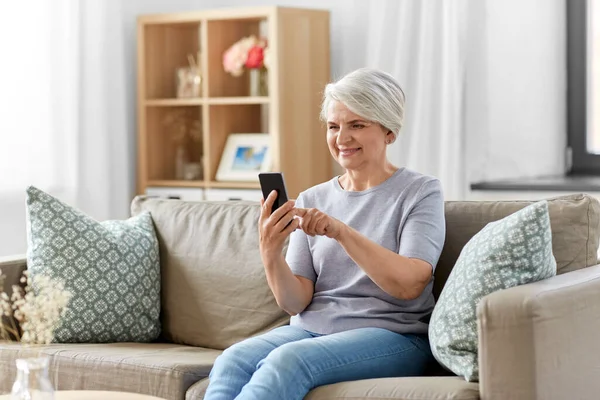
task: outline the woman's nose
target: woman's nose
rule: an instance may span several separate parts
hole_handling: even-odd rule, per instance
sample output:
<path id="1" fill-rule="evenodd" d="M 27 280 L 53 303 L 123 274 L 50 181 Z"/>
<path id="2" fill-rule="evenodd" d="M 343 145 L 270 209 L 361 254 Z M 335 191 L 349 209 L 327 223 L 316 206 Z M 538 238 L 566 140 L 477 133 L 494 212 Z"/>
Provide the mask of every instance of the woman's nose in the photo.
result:
<path id="1" fill-rule="evenodd" d="M 338 132 L 337 138 L 336 140 L 337 144 L 341 144 L 349 142 L 351 140 L 351 136 L 347 130 L 341 127 L 340 128 Z"/>

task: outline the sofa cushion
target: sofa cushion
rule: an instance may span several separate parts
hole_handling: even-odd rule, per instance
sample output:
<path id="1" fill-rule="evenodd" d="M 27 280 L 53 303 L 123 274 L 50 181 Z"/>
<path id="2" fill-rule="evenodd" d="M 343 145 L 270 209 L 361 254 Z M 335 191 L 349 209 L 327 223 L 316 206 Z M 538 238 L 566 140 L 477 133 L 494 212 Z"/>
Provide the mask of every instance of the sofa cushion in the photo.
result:
<path id="1" fill-rule="evenodd" d="M 381 400 L 385 399 L 396 400 L 479 400 L 479 384 L 465 382 L 462 378 L 454 377 L 441 377 L 420 377 L 386 378 L 351 381 L 322 386 L 312 390 L 305 398 L 305 400 L 329 400 L 333 399 L 340 400 L 346 399 L 351 400 Z M 209 377 L 191 386 L 186 393 L 186 400 L 203 400 L 209 382 Z"/>
<path id="2" fill-rule="evenodd" d="M 183 399 L 188 388 L 196 382 L 207 376 L 215 360 L 222 351 L 171 344 L 114 343 L 116 344 L 54 344 L 46 346 L 35 347 L 33 351 L 50 356 L 50 377 L 55 388 L 62 390 L 99 390 L 133 392 L 169 399 Z M 0 393 L 10 392 L 12 383 L 16 374 L 15 359 L 32 355 L 32 349 L 24 348 L 16 343 L 0 343 L 0 376 L 9 378 L 0 379 Z"/>
<path id="3" fill-rule="evenodd" d="M 27 191 L 28 239 L 27 263 L 31 276 L 44 275 L 61 280 L 73 296 L 54 334 L 56 342 L 150 342 L 160 335 L 160 272 L 158 244 L 150 215 L 146 213 L 124 221 L 111 221 L 99 222 L 70 206 L 34 187 L 29 187 Z"/>
<path id="4" fill-rule="evenodd" d="M 313 390 L 306 396 L 304 400 L 329 400 L 333 399 L 340 400 L 416 400 L 479 400 L 479 391 L 478 384 L 467 382 L 458 377 L 406 377 L 402 378 L 382 378 L 345 382 L 319 387 Z"/>
<path id="5" fill-rule="evenodd" d="M 600 236 L 600 204 L 596 198 L 583 194 L 574 194 L 548 199 L 548 206 L 551 224 L 553 253 L 557 263 L 557 273 L 561 274 L 597 264 L 597 252 Z M 467 242 L 488 223 L 501 219 L 533 203 L 533 201 L 449 201 L 444 204 L 447 230 L 444 247 L 435 270 L 434 294 L 437 299 L 462 249 Z"/>
<path id="6" fill-rule="evenodd" d="M 552 253 L 552 241 L 547 201 L 539 201 L 501 220 L 490 223 L 473 237 L 464 247 L 449 277 L 432 314 L 429 329 L 430 344 L 433 354 L 438 361 L 456 374 L 463 376 L 469 381 L 478 381 L 478 342 L 476 308 L 481 298 L 496 291 L 549 278 L 556 275 L 556 262 Z"/>
<path id="7" fill-rule="evenodd" d="M 204 399 L 205 394 L 208 387 L 209 382 L 209 378 L 206 378 L 197 382 L 189 388 L 186 393 L 185 400 L 200 400 Z"/>
<path id="8" fill-rule="evenodd" d="M 145 211 L 150 211 L 155 225 L 160 246 L 162 285 L 162 325 L 164 337 L 171 342 L 217 349 L 223 349 L 246 338 L 288 323 L 290 317 L 279 308 L 266 281 L 264 269 L 259 253 L 258 232 L 259 204 L 246 202 L 193 202 L 137 197 L 132 204 L 132 213 L 136 215 Z"/>

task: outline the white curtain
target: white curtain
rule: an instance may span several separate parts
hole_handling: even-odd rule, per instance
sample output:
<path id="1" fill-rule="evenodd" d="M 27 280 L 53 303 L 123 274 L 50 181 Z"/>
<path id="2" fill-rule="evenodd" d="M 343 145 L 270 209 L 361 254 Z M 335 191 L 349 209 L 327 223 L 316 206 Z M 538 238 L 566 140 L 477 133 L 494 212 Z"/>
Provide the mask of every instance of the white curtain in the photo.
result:
<path id="1" fill-rule="evenodd" d="M 346 0 L 342 2 L 332 1 L 330 6 L 337 6 L 332 17 L 332 71 L 334 80 L 357 68 L 365 66 L 382 69 L 397 78 L 406 94 L 405 123 L 398 140 L 388 150 L 388 158 L 396 165 L 403 166 L 438 177 L 442 182 L 445 199 L 450 200 L 465 199 L 468 189 L 466 165 L 464 161 L 467 157 L 466 140 L 467 117 L 466 82 L 468 64 L 467 51 L 473 41 L 467 30 L 477 35 L 480 27 L 475 19 L 484 16 L 478 1 L 460 0 Z"/>
<path id="2" fill-rule="evenodd" d="M 0 48 L 4 49 L 0 68 L 0 108 L 3 114 L 0 120 L 0 193 L 4 196 L 23 191 L 26 185 L 33 184 L 50 191 L 72 194 L 76 185 L 75 154 L 77 123 L 77 93 L 79 50 L 77 11 L 77 3 L 65 1 L 50 2 L 40 0 L 36 1 L 12 2 L 8 5 L 2 5 L 3 22 L 0 26 Z"/>
<path id="3" fill-rule="evenodd" d="M 81 119 L 79 126 L 79 135 L 83 140 L 77 152 L 80 171 L 78 182 L 78 201 L 82 209 L 99 220 L 126 218 L 129 214 L 129 205 L 134 194 L 136 166 L 135 129 L 135 76 L 126 74 L 126 65 L 130 66 L 129 71 L 134 71 L 136 61 L 134 48 L 126 50 L 122 6 L 122 0 L 82 1 L 75 0 L 80 6 L 81 35 L 82 41 L 80 64 L 81 75 L 79 112 Z M 131 32 L 132 40 L 136 32 Z"/>
<path id="4" fill-rule="evenodd" d="M 26 248 L 25 231 L 25 187 L 34 185 L 60 198 L 99 219 L 125 217 L 132 192 L 133 172 L 132 158 L 127 156 L 131 150 L 133 134 L 129 132 L 124 110 L 125 97 L 123 65 L 124 61 L 120 4 L 118 0 L 83 2 L 76 0 L 23 0 L 0 5 L 3 17 L 0 26 L 0 47 L 3 51 L 0 75 L 0 256 L 24 252 Z"/>
<path id="5" fill-rule="evenodd" d="M 368 29 L 366 33 L 366 56 L 365 65 L 380 68 L 394 75 L 402 85 L 407 98 L 405 114 L 405 124 L 398 141 L 388 150 L 389 158 L 396 163 L 439 178 L 443 184 L 445 199 L 464 199 L 467 189 L 465 163 L 465 94 L 468 0 L 441 1 L 437 0 L 378 0 L 368 8 Z"/>

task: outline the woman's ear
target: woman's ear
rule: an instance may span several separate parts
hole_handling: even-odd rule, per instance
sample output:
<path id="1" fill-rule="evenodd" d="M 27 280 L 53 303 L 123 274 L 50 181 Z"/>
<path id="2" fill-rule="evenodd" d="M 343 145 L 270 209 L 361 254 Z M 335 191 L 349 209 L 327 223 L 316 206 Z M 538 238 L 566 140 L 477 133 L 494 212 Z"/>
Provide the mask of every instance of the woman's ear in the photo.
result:
<path id="1" fill-rule="evenodd" d="M 391 144 L 395 142 L 396 136 L 392 131 L 388 131 L 386 135 L 386 144 Z"/>

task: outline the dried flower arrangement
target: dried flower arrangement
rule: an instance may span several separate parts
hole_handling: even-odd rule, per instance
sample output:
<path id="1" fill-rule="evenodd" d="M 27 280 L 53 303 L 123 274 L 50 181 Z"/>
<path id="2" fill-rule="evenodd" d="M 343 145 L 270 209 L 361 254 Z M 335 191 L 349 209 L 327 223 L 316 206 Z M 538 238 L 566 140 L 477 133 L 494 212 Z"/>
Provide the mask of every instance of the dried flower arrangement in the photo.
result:
<path id="1" fill-rule="evenodd" d="M 5 292 L 0 292 L 0 340 L 8 340 L 15 339 L 25 344 L 48 344 L 52 342 L 54 336 L 54 332 L 66 310 L 72 294 L 65 290 L 63 282 L 43 275 L 37 276 L 33 279 L 29 275 L 25 270 L 20 282 L 25 284 L 24 288 L 14 284 L 11 297 Z M 3 287 L 5 277 L 0 269 L 0 288 Z"/>
<path id="2" fill-rule="evenodd" d="M 201 179 L 202 173 L 202 161 L 196 157 L 202 151 L 198 151 L 198 146 L 194 146 L 190 147 L 190 144 L 198 144 L 201 149 L 202 145 L 202 123 L 195 115 L 192 109 L 186 108 L 180 108 L 168 112 L 163 119 L 162 123 L 166 131 L 165 133 L 175 142 L 176 146 L 174 164 L 175 162 L 175 179 L 181 180 L 182 179 L 190 180 Z M 190 153 L 197 155 L 190 157 Z"/>
<path id="3" fill-rule="evenodd" d="M 174 142 L 178 145 L 184 145 L 189 141 L 200 143 L 202 142 L 202 126 L 201 121 L 195 118 L 191 109 L 183 108 L 178 108 L 167 113 L 162 122 Z"/>

